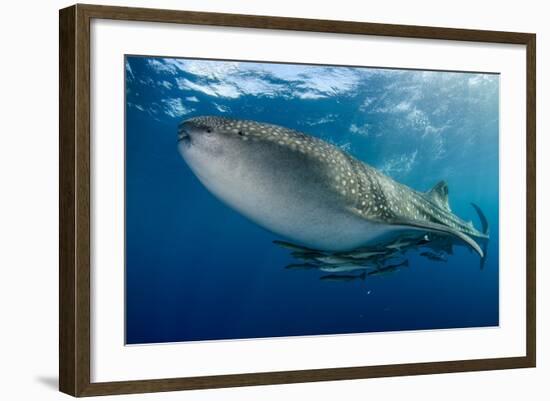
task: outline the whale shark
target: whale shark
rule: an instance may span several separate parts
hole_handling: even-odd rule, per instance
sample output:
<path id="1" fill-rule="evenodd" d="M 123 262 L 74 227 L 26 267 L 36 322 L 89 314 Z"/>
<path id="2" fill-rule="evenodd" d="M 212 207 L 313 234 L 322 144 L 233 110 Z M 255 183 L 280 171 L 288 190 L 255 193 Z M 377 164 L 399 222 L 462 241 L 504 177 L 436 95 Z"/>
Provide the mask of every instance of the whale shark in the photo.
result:
<path id="1" fill-rule="evenodd" d="M 473 204 L 483 227 L 479 230 L 452 212 L 448 201 L 449 190 L 446 181 L 439 181 L 430 191 L 422 192 L 400 183 L 340 148 L 317 137 L 285 127 L 267 123 L 216 116 L 199 116 L 184 120 L 178 126 L 178 149 L 185 162 L 203 185 L 214 195 L 224 203 L 259 225 L 303 249 L 337 253 L 349 253 L 355 250 L 381 249 L 385 245 L 398 251 L 430 235 L 447 238 L 455 244 L 464 245 L 478 253 L 483 258 L 489 237 L 487 220 L 478 206 Z"/>

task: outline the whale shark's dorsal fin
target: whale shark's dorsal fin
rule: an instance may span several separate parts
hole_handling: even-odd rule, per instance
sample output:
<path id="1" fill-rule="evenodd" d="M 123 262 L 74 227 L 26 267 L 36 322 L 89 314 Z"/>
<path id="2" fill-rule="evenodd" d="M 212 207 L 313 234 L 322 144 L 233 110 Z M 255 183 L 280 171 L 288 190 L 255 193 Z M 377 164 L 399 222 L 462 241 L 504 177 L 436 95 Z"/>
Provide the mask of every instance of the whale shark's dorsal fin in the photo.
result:
<path id="1" fill-rule="evenodd" d="M 451 211 L 449 204 L 448 197 L 448 186 L 446 181 L 442 180 L 437 183 L 432 189 L 426 192 L 426 196 L 434 203 L 443 209 L 449 211 Z"/>

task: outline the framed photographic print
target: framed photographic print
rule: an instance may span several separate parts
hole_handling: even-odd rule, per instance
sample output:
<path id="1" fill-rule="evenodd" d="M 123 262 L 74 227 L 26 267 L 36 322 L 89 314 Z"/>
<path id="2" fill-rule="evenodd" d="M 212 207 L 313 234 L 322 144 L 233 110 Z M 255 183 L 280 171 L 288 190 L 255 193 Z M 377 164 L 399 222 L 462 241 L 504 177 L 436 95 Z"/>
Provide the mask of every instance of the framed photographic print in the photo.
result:
<path id="1" fill-rule="evenodd" d="M 60 10 L 60 391 L 76 396 L 147 392 L 528 367 L 535 367 L 535 34 L 83 5 Z"/>

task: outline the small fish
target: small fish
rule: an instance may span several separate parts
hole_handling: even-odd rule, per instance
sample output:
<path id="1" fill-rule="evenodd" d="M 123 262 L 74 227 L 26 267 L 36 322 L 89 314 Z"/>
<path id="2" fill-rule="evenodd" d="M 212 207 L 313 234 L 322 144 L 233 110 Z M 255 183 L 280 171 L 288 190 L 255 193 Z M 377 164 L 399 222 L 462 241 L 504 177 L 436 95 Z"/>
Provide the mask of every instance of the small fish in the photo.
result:
<path id="1" fill-rule="evenodd" d="M 325 255 L 322 253 L 313 251 L 309 252 L 299 251 L 295 251 L 291 253 L 292 256 L 298 259 L 311 260 L 315 259 L 319 257 L 323 257 Z"/>
<path id="2" fill-rule="evenodd" d="M 390 244 L 386 245 L 386 248 L 397 251 L 398 252 L 402 251 L 414 244 L 414 242 L 409 241 L 405 241 L 401 238 L 398 238 L 396 241 Z"/>
<path id="3" fill-rule="evenodd" d="M 324 256 L 315 257 L 316 261 L 326 264 L 337 264 L 352 263 L 357 261 L 356 259 L 352 258 L 339 256 L 331 255 L 328 255 Z"/>
<path id="4" fill-rule="evenodd" d="M 361 274 L 357 275 L 343 275 L 335 274 L 327 275 L 320 277 L 320 280 L 325 281 L 344 282 L 348 282 L 356 280 L 365 280 L 366 274 L 365 270 Z"/>
<path id="5" fill-rule="evenodd" d="M 416 242 L 416 245 L 422 245 L 429 244 L 431 240 L 428 234 L 426 234 Z"/>
<path id="6" fill-rule="evenodd" d="M 375 268 L 364 265 L 350 264 L 343 264 L 341 265 L 325 265 L 319 266 L 319 270 L 325 272 L 337 273 L 340 272 L 347 272 L 359 270 L 367 270 L 367 269 L 371 270 Z"/>
<path id="7" fill-rule="evenodd" d="M 355 252 L 351 252 L 338 255 L 341 256 L 356 259 L 366 260 L 371 258 L 381 256 L 379 255 L 384 255 L 388 252 L 384 251 L 359 251 Z"/>
<path id="8" fill-rule="evenodd" d="M 424 252 L 420 253 L 420 256 L 423 256 L 433 261 L 445 262 L 447 261 L 446 257 L 442 254 L 434 253 L 435 252 L 426 251 L 428 252 Z"/>
<path id="9" fill-rule="evenodd" d="M 380 276 L 395 272 L 401 267 L 407 267 L 409 266 L 409 262 L 410 261 L 406 260 L 401 263 L 384 267 L 378 269 L 368 273 L 369 276 Z"/>
<path id="10" fill-rule="evenodd" d="M 436 235 L 431 236 L 429 241 L 424 242 L 417 244 L 422 247 L 427 248 L 431 251 L 438 254 L 447 253 L 445 254 L 452 255 L 453 253 L 453 245 L 460 245 L 460 243 L 457 243 L 452 237 Z"/>

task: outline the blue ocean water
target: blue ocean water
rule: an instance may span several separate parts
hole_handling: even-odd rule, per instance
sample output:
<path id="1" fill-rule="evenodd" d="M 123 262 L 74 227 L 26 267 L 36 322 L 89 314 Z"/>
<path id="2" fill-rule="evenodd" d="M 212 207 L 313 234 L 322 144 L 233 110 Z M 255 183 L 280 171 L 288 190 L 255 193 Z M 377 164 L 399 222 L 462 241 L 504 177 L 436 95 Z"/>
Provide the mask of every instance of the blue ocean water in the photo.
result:
<path id="1" fill-rule="evenodd" d="M 499 75 L 489 74 L 218 61 L 126 56 L 126 342 L 130 344 L 431 329 L 494 326 L 499 325 Z M 413 252 L 408 254 L 409 266 L 394 273 L 343 282 L 320 280 L 325 273 L 314 270 L 289 270 L 284 267 L 295 262 L 289 251 L 272 243 L 281 238 L 261 228 L 218 200 L 198 181 L 177 151 L 177 124 L 184 119 L 201 115 L 216 115 L 274 123 L 323 138 L 413 189 L 427 191 L 441 179 L 448 182 L 450 205 L 455 214 L 481 227 L 471 201 L 480 206 L 490 223 L 490 238 L 484 270 L 479 269 L 479 256 L 464 247 L 456 247 L 446 262 L 429 260 Z"/>

